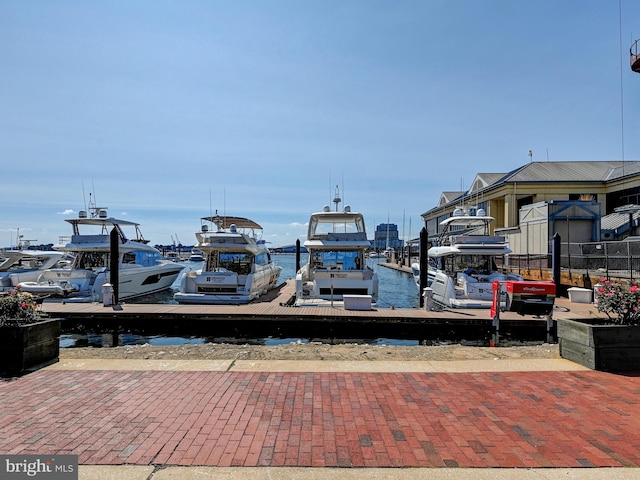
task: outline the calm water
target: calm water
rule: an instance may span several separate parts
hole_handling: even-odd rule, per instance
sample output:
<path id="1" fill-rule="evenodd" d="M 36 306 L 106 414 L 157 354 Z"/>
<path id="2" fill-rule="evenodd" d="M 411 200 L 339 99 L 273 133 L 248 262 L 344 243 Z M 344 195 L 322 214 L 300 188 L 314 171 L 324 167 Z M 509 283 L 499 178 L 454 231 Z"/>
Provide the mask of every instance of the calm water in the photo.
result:
<path id="1" fill-rule="evenodd" d="M 380 259 L 368 259 L 368 264 L 379 274 L 379 295 L 378 308 L 419 308 L 418 290 L 411 275 L 386 267 L 378 266 Z M 132 300 L 128 303 L 160 303 L 169 304 L 178 303 L 173 300 L 173 293 L 179 290 L 181 276 L 187 271 L 200 269 L 203 263 L 191 262 L 182 262 L 186 267 L 174 282 L 172 291 L 168 291 Z M 283 283 L 290 279 L 295 279 L 295 254 L 276 254 L 272 256 L 276 264 L 282 267 L 280 282 Z M 302 265 L 307 261 L 307 255 L 303 254 L 301 260 Z"/>
<path id="2" fill-rule="evenodd" d="M 419 308 L 418 290 L 411 275 L 378 265 L 379 259 L 368 259 L 369 265 L 377 271 L 379 276 L 379 308 Z M 280 337 L 276 335 L 257 338 L 220 338 L 188 337 L 161 335 L 147 336 L 149 335 L 120 334 L 118 340 L 119 345 L 146 344 L 159 346 L 166 345 L 199 344 L 207 342 L 228 343 L 242 343 L 270 345 L 287 344 L 292 342 L 305 343 L 319 339 Z M 60 346 L 64 348 L 83 346 L 110 346 L 113 342 L 113 335 L 106 333 L 85 331 L 90 329 L 88 325 L 82 333 L 66 333 L 61 336 Z M 181 277 L 187 271 L 201 269 L 202 263 L 196 262 L 181 262 L 186 267 L 173 284 L 172 290 L 132 300 L 129 303 L 160 303 L 169 304 L 178 303 L 173 300 L 173 295 L 179 288 Z M 295 254 L 276 254 L 273 261 L 283 268 L 280 278 L 281 284 L 295 277 Z M 361 341 L 371 344 L 418 345 L 417 340 L 379 338 Z M 304 264 L 307 259 L 305 253 L 300 260 Z M 352 338 L 349 342 L 359 342 Z"/>

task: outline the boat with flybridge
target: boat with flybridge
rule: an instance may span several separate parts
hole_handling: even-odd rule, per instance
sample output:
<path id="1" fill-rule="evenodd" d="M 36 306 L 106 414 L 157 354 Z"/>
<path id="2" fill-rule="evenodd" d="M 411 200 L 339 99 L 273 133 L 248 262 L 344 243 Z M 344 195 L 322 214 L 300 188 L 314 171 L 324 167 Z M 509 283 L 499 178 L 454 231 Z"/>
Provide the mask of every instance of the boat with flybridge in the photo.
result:
<path id="1" fill-rule="evenodd" d="M 431 287 L 434 301 L 447 307 L 460 308 L 491 308 L 493 299 L 492 285 L 494 281 L 504 282 L 508 280 L 517 281 L 524 280 L 520 275 L 511 273 L 506 274 L 499 271 L 498 264 L 502 266 L 505 256 L 511 252 L 504 236 L 490 234 L 490 224 L 496 219 L 486 215 L 484 208 L 457 207 L 451 216 L 440 223 L 442 230 L 434 244 L 428 249 L 429 265 L 429 286 Z M 419 275 L 419 266 L 413 265 L 414 275 Z"/>
<path id="2" fill-rule="evenodd" d="M 178 303 L 207 304 L 245 304 L 255 300 L 277 286 L 282 268 L 274 263 L 262 235 L 263 229 L 259 224 L 249 218 L 221 215 L 202 217 L 201 232 L 196 233 L 197 243 L 196 247 L 203 255 L 204 264 L 201 269 L 185 273 L 181 280 L 180 291 L 175 293 L 174 298 Z"/>
<path id="3" fill-rule="evenodd" d="M 378 297 L 378 274 L 366 263 L 366 251 L 372 246 L 367 238 L 364 218 L 362 214 L 351 210 L 350 206 L 344 206 L 343 210 L 339 211 L 339 206 L 342 201 L 336 186 L 336 192 L 333 200 L 335 211 L 326 206 L 319 212 L 312 213 L 309 220 L 307 238 L 304 245 L 308 252 L 308 262 L 297 271 L 295 283 L 296 287 L 295 306 L 328 305 L 344 305 L 345 296 L 361 296 L 366 298 L 370 304 L 376 304 Z"/>
<path id="4" fill-rule="evenodd" d="M 61 298 L 66 302 L 103 302 L 103 285 L 113 283 L 111 276 L 111 232 L 116 231 L 118 255 L 117 263 L 118 273 L 118 300 L 129 299 L 158 292 L 169 289 L 182 270 L 184 266 L 165 259 L 160 251 L 149 245 L 142 235 L 138 223 L 119 219 L 109 216 L 105 207 L 98 207 L 90 200 L 89 205 L 89 214 L 85 209 L 80 211 L 77 218 L 65 219 L 72 227 L 72 235 L 61 238 L 54 250 L 74 254 L 75 258 L 70 268 L 52 268 L 42 271 L 37 280 L 19 283 L 20 287 L 24 291 L 36 294 L 49 295 L 51 299 Z"/>

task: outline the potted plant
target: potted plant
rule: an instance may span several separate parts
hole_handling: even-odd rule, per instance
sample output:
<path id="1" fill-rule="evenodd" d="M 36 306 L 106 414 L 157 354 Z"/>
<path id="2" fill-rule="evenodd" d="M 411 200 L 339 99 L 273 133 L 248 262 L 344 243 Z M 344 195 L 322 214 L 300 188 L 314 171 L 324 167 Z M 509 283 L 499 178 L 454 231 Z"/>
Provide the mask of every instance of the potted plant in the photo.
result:
<path id="1" fill-rule="evenodd" d="M 640 287 L 635 283 L 625 285 L 600 278 L 599 284 L 595 292 L 598 311 L 606 314 L 606 318 L 591 321 L 557 320 L 559 349 L 561 356 L 593 369 L 607 371 L 619 371 L 640 370 Z"/>
<path id="2" fill-rule="evenodd" d="M 0 295 L 0 372 L 11 374 L 20 374 L 59 361 L 59 346 L 60 324 L 59 319 L 46 318 L 44 314 L 39 307 L 38 299 L 29 293 L 22 292 L 18 286 L 14 291 Z"/>

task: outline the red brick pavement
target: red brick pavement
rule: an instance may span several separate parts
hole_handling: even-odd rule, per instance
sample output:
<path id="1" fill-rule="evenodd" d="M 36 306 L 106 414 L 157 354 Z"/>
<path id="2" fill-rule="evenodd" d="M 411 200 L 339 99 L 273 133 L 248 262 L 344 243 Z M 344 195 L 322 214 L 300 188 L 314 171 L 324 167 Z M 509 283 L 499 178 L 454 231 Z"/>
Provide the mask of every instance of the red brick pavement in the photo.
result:
<path id="1" fill-rule="evenodd" d="M 16 379 L 0 380 L 0 452 L 4 454 L 77 454 L 81 464 L 131 464 L 237 466 L 486 467 L 569 467 L 640 466 L 640 376 L 625 376 L 599 372 L 417 373 L 305 373 L 64 371 L 41 371 Z"/>

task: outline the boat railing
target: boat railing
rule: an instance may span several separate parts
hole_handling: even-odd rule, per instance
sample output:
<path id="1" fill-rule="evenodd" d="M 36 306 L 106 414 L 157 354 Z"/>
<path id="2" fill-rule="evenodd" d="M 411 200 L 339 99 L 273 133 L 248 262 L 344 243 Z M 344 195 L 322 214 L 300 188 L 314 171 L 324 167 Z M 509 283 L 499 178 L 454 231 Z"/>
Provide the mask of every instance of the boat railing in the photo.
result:
<path id="1" fill-rule="evenodd" d="M 632 45 L 630 49 L 630 61 L 631 69 L 635 72 L 640 72 L 640 49 L 639 45 L 640 39 L 637 39 Z"/>
<path id="2" fill-rule="evenodd" d="M 501 236 L 489 235 L 454 235 L 450 237 L 450 244 L 501 244 L 506 242 L 505 237 Z"/>
<path id="3" fill-rule="evenodd" d="M 79 244 L 84 243 L 109 243 L 110 239 L 109 235 L 96 234 L 94 235 L 73 235 L 71 238 L 71 243 L 75 243 Z"/>

